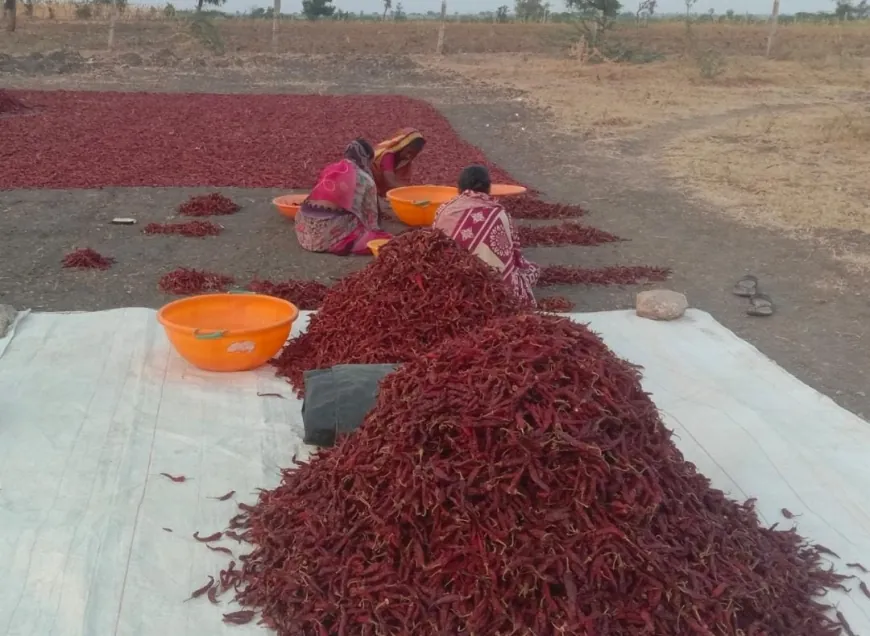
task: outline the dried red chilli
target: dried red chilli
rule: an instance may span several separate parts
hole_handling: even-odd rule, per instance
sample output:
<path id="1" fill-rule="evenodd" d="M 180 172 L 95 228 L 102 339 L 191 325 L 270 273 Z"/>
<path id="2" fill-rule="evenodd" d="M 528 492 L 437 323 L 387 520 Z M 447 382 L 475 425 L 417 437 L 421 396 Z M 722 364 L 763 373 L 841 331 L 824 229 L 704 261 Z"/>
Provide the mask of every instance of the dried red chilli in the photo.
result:
<path id="1" fill-rule="evenodd" d="M 214 586 L 208 590 L 207 597 L 210 602 L 215 605 L 219 604 L 217 597 L 218 591 L 219 593 L 218 587 Z"/>
<path id="2" fill-rule="evenodd" d="M 300 395 L 303 390 L 303 373 L 307 370 L 354 363 L 393 363 L 406 361 L 426 352 L 446 338 L 471 332 L 493 317 L 511 315 L 519 310 L 517 301 L 491 268 L 439 231 L 424 228 L 399 235 L 382 248 L 379 256 L 363 269 L 344 278 L 331 288 L 318 312 L 311 317 L 306 332 L 289 341 L 274 363 L 280 375 L 286 376 Z"/>
<path id="3" fill-rule="evenodd" d="M 186 482 L 188 478 L 183 475 L 176 476 L 163 472 L 159 474 L 175 483 L 181 483 Z"/>
<path id="4" fill-rule="evenodd" d="M 813 547 L 821 554 L 832 556 L 838 559 L 841 557 L 836 553 L 823 545 L 819 544 L 815 544 Z"/>
<path id="5" fill-rule="evenodd" d="M 210 535 L 204 537 L 200 537 L 198 531 L 192 534 L 193 538 L 202 543 L 206 543 L 219 540 L 222 536 L 222 532 L 216 532 Z"/>
<path id="6" fill-rule="evenodd" d="M 21 100 L 16 97 L 12 94 L 4 89 L 0 89 L 0 115 L 7 115 L 20 114 L 31 110 L 31 107 Z"/>
<path id="7" fill-rule="evenodd" d="M 559 634 L 678 634 L 836 636 L 845 628 L 845 618 L 830 619 L 823 595 L 845 579 L 827 570 L 818 550 L 792 530 L 776 531 L 761 526 L 752 502 L 732 502 L 684 459 L 640 382 L 637 368 L 619 359 L 589 329 L 565 319 L 533 313 L 495 320 L 469 335 L 446 341 L 383 379 L 375 406 L 358 432 L 294 469 L 283 470 L 279 487 L 261 492 L 254 508 L 245 507 L 253 552 L 221 574 L 222 586 L 234 586 L 239 604 L 262 613 L 262 620 L 280 635 L 354 632 L 363 623 L 374 633 L 419 635 L 520 633 L 548 636 Z"/>
<path id="8" fill-rule="evenodd" d="M 150 223 L 143 228 L 143 233 L 147 235 L 178 235 L 188 237 L 195 237 L 200 238 L 210 236 L 217 236 L 223 231 L 224 227 L 209 221 L 200 221 L 196 220 L 183 223 Z"/>
<path id="9" fill-rule="evenodd" d="M 571 245 L 594 246 L 623 240 L 615 235 L 593 227 L 570 222 L 560 224 L 540 226 L 517 226 L 518 240 L 523 247 Z"/>
<path id="10" fill-rule="evenodd" d="M 550 296 L 538 299 L 537 300 L 537 307 L 539 311 L 546 312 L 570 312 L 575 306 L 573 302 L 563 296 Z"/>
<path id="11" fill-rule="evenodd" d="M 838 619 L 842 625 L 842 630 L 846 632 L 847 636 L 856 636 L 858 635 L 852 630 L 850 625 L 847 621 L 844 615 L 840 611 L 836 611 L 836 615 Z"/>
<path id="12" fill-rule="evenodd" d="M 227 287 L 235 282 L 231 276 L 181 267 L 168 273 L 159 278 L 158 287 L 164 293 L 179 295 L 187 295 L 211 292 L 220 292 L 225 291 Z"/>
<path id="13" fill-rule="evenodd" d="M 274 397 L 278 398 L 285 399 L 283 395 L 279 393 L 267 393 L 269 392 L 264 393 L 258 392 L 257 395 L 259 397 Z"/>
<path id="14" fill-rule="evenodd" d="M 213 551 L 227 554 L 232 557 L 233 553 L 230 549 L 223 546 L 213 546 L 206 544 L 207 548 Z"/>
<path id="15" fill-rule="evenodd" d="M 211 497 L 209 498 L 214 499 L 220 501 L 226 501 L 233 497 L 236 491 L 232 490 L 221 496 L 215 497 Z"/>
<path id="16" fill-rule="evenodd" d="M 212 193 L 205 195 L 193 196 L 187 201 L 179 206 L 178 210 L 179 214 L 189 216 L 199 217 L 204 216 L 227 215 L 237 212 L 240 208 L 240 206 L 227 197 L 217 193 Z"/>
<path id="17" fill-rule="evenodd" d="M 511 216 L 518 219 L 542 220 L 575 218 L 584 215 L 585 211 L 578 206 L 547 202 L 538 198 L 533 194 L 526 194 L 521 196 L 503 198 L 501 201 Z"/>
<path id="18" fill-rule="evenodd" d="M 781 514 L 787 519 L 792 519 L 796 516 L 793 513 L 786 508 L 782 508 L 781 510 Z"/>
<path id="19" fill-rule="evenodd" d="M 214 584 L 215 580 L 213 576 L 208 576 L 209 580 L 208 583 L 197 589 L 192 592 L 190 597 L 186 600 L 189 600 L 197 598 L 208 592 Z"/>
<path id="20" fill-rule="evenodd" d="M 870 589 L 864 581 L 860 581 L 859 583 L 859 587 L 862 592 L 866 597 L 870 598 Z"/>
<path id="21" fill-rule="evenodd" d="M 91 248 L 81 248 L 66 255 L 63 259 L 62 264 L 64 268 L 85 269 L 96 269 L 105 270 L 110 268 L 117 260 L 113 258 L 103 256 Z"/>
<path id="22" fill-rule="evenodd" d="M 173 531 L 172 529 L 167 527 L 163 527 L 162 529 L 166 532 L 172 533 Z"/>
<path id="23" fill-rule="evenodd" d="M 223 615 L 223 622 L 238 625 L 245 624 L 251 622 L 255 616 L 255 612 L 248 610 L 242 610 Z"/>
<path id="24" fill-rule="evenodd" d="M 153 92 L 15 91 L 15 97 L 41 107 L 38 127 L 26 121 L 29 117 L 4 117 L 2 143 L 4 151 L 15 156 L 15 169 L 0 172 L 0 189 L 24 188 L 169 187 L 212 187 L 279 188 L 284 191 L 311 188 L 323 166 L 335 161 L 349 141 L 361 134 L 374 143 L 392 136 L 396 130 L 413 122 L 427 138 L 427 146 L 413 168 L 414 183 L 455 183 L 460 170 L 471 162 L 488 164 L 495 183 L 515 182 L 506 173 L 490 163 L 479 149 L 461 139 L 448 121 L 434 106 L 423 100 L 391 95 L 225 95 Z M 141 144 L 143 120 L 148 126 L 148 143 Z M 288 152 L 288 147 L 306 149 L 302 152 Z M 129 117 L 130 112 L 143 113 L 143 117 Z M 130 152 L 131 143 L 136 144 L 136 152 Z"/>
<path id="25" fill-rule="evenodd" d="M 864 573 L 868 573 L 868 571 L 862 564 L 855 562 L 851 563 L 846 563 L 847 567 L 854 569 L 857 569 Z"/>
<path id="26" fill-rule="evenodd" d="M 666 268 L 646 266 L 615 266 L 592 269 L 582 267 L 554 265 L 543 267 L 536 287 L 547 287 L 556 285 L 631 285 L 666 280 L 670 273 L 670 269 Z"/>
<path id="27" fill-rule="evenodd" d="M 274 296 L 289 301 L 302 310 L 315 310 L 320 307 L 329 288 L 325 285 L 317 281 L 301 281 L 291 279 L 276 283 L 266 280 L 254 280 L 247 286 L 248 290 L 260 294 Z"/>

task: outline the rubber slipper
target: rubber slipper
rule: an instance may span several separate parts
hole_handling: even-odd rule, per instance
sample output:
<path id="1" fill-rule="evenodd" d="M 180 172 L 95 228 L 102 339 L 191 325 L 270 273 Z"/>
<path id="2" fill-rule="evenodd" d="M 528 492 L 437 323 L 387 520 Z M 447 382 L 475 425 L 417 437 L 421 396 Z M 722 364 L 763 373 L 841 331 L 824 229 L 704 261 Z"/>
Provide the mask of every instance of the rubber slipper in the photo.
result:
<path id="1" fill-rule="evenodd" d="M 764 294 L 756 294 L 750 298 L 750 306 L 747 310 L 747 314 L 751 316 L 764 317 L 773 315 L 775 308 L 772 299 L 768 296 Z"/>
<path id="2" fill-rule="evenodd" d="M 752 297 L 756 295 L 758 290 L 758 281 L 756 277 L 751 275 L 747 275 L 740 279 L 733 287 L 733 294 L 742 297 Z"/>

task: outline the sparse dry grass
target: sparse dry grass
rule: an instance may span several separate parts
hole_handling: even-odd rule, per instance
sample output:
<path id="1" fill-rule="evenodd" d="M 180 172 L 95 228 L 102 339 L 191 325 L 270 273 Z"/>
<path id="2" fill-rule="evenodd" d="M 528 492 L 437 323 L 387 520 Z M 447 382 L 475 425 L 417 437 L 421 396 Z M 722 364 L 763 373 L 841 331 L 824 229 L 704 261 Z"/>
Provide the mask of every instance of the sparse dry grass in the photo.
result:
<path id="1" fill-rule="evenodd" d="M 694 60 L 674 59 L 642 65 L 618 64 L 583 64 L 571 59 L 524 55 L 465 55 L 431 62 L 437 68 L 458 73 L 472 80 L 521 89 L 537 104 L 551 109 L 560 124 L 589 138 L 606 139 L 633 133 L 652 125 L 679 119 L 720 114 L 765 103 L 802 103 L 835 97 L 845 89 L 869 88 L 870 84 L 867 74 L 836 68 L 811 68 L 796 62 L 780 62 L 748 57 L 728 58 L 724 74 L 712 81 L 703 80 Z"/>
<path id="2" fill-rule="evenodd" d="M 667 156 L 674 171 L 680 176 L 685 187 L 702 195 L 746 223 L 772 226 L 790 230 L 822 229 L 870 232 L 870 113 L 866 105 L 850 104 L 832 105 L 791 112 L 772 113 L 733 120 L 676 141 L 667 148 Z"/>

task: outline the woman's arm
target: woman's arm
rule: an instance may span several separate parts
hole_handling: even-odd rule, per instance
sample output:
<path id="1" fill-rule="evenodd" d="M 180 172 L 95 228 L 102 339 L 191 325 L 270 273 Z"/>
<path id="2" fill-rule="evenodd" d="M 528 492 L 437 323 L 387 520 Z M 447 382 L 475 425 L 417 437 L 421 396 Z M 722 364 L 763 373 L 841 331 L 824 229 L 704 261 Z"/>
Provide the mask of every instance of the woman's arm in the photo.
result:
<path id="1" fill-rule="evenodd" d="M 381 161 L 381 169 L 384 183 L 386 184 L 388 189 L 396 188 L 405 185 L 396 175 L 396 160 L 397 158 L 395 153 L 389 153 L 384 155 Z"/>

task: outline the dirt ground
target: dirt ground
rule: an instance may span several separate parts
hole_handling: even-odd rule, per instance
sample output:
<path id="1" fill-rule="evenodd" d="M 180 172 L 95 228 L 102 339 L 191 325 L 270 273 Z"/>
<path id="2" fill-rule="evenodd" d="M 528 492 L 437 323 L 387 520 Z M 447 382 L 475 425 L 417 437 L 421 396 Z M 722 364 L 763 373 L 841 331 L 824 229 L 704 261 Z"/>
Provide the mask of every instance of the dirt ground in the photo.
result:
<path id="1" fill-rule="evenodd" d="M 476 82 L 457 69 L 434 68 L 407 57 L 308 57 L 236 68 L 186 62 L 171 67 L 90 62 L 72 70 L 5 73 L 0 78 L 6 87 L 237 92 L 403 93 L 431 101 L 447 116 L 458 132 L 508 171 L 557 200 L 585 205 L 591 212 L 586 221 L 631 241 L 590 248 L 540 248 L 527 250 L 529 257 L 543 264 L 643 264 L 672 266 L 674 274 L 667 286 L 687 293 L 692 306 L 706 311 L 797 376 L 858 414 L 870 414 L 866 360 L 870 305 L 865 292 L 866 274 L 849 266 L 814 236 L 799 236 L 763 226 L 748 226 L 710 201 L 686 192 L 664 161 L 665 147 L 672 138 L 705 128 L 735 114 L 728 111 L 652 121 L 601 144 L 573 128 L 516 84 Z M 141 224 L 165 219 L 191 191 L 167 189 L 106 189 L 98 191 L 0 191 L 0 302 L 43 310 L 78 310 L 137 305 L 156 307 L 167 300 L 155 288 L 160 274 L 177 266 L 204 268 L 236 276 L 243 283 L 252 277 L 331 279 L 363 265 L 367 259 L 332 258 L 300 252 L 291 226 L 270 207 L 273 191 L 222 190 L 245 206 L 240 214 L 220 220 L 228 229 L 221 237 L 200 240 L 141 236 L 139 229 L 108 224 L 112 216 L 134 216 Z M 636 288 L 575 288 L 547 290 L 571 297 L 580 312 L 632 307 Z M 756 275 L 778 306 L 777 315 L 766 320 L 745 315 L 746 303 L 729 292 L 734 282 L 748 272 Z M 65 252 L 84 243 L 120 260 L 107 274 L 64 272 L 58 264 Z M 855 250 L 867 250 L 866 235 L 858 231 L 851 239 Z M 741 104 L 738 115 L 759 107 Z"/>

